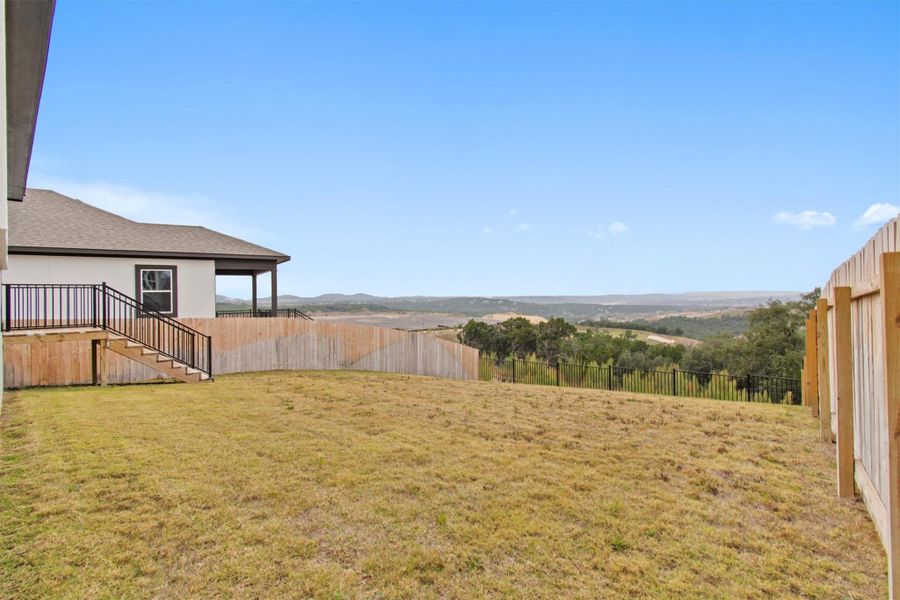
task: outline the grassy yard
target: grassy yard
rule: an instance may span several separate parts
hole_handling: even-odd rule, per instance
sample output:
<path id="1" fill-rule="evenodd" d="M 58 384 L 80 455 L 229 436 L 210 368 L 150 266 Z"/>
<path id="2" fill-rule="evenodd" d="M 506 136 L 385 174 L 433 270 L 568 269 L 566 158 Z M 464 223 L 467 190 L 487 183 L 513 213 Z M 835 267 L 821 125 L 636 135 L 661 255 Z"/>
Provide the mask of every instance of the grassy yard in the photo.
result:
<path id="1" fill-rule="evenodd" d="M 221 377 L 213 384 L 34 390 L 7 394 L 0 421 L 0 597 L 163 597 L 472 598 L 490 596 L 538 598 L 885 598 L 886 568 L 880 543 L 861 503 L 836 498 L 832 453 L 817 441 L 816 423 L 803 408 L 628 395 L 597 391 L 443 380 L 368 373 L 280 372 Z"/>

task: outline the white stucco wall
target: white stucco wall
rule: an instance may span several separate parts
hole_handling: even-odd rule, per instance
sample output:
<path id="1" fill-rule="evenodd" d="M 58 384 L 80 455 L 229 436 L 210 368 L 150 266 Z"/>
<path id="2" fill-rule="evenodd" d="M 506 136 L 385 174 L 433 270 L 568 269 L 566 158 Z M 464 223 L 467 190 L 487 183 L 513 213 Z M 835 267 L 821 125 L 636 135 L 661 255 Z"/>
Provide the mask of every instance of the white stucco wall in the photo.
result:
<path id="1" fill-rule="evenodd" d="M 5 270 L 7 263 L 8 231 L 7 193 L 8 185 L 7 144 L 7 109 L 6 86 L 7 77 L 6 72 L 6 32 L 5 1 L 0 6 L 0 81 L 5 82 L 0 88 L 0 187 L 3 191 L 0 201 L 0 284 L 5 280 Z M 4 370 L 0 367 L 0 410 L 2 410 L 4 382 Z M 3 344 L 0 342 L 0 366 L 2 366 L 3 356 Z"/>
<path id="2" fill-rule="evenodd" d="M 20 255 L 9 255 L 9 266 L 3 277 L 4 283 L 52 283 L 95 284 L 104 283 L 131 297 L 135 297 L 135 265 L 164 265 L 177 267 L 177 317 L 215 318 L 215 265 L 213 260 L 179 260 L 151 258 L 76 257 L 60 256 Z"/>

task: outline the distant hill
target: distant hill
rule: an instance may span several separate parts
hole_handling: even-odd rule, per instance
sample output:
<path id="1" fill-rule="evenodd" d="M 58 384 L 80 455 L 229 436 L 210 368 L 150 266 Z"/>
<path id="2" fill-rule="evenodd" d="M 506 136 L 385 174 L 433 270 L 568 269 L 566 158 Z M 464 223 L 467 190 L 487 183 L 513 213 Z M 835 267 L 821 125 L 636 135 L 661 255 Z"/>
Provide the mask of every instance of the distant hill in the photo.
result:
<path id="1" fill-rule="evenodd" d="M 716 315 L 731 311 L 743 311 L 764 304 L 770 299 L 791 300 L 799 297 L 799 292 L 774 291 L 737 291 L 733 292 L 698 292 L 679 294 L 603 295 L 593 296 L 434 297 L 428 296 L 383 297 L 366 294 L 325 294 L 314 297 L 303 297 L 292 295 L 279 295 L 279 307 L 295 307 L 312 312 L 399 312 L 456 314 L 465 317 L 479 317 L 496 313 L 513 313 L 546 317 L 559 316 L 570 320 L 593 319 L 657 319 L 669 316 L 693 316 Z M 250 305 L 248 300 L 217 296 L 217 304 L 224 308 Z M 267 296 L 258 300 L 261 306 L 271 304 Z"/>
<path id="2" fill-rule="evenodd" d="M 583 296 L 512 296 L 510 299 L 528 303 L 543 304 L 572 303 L 610 305 L 626 304 L 631 305 L 662 305 L 695 306 L 723 305 L 732 306 L 756 306 L 771 299 L 790 300 L 797 299 L 801 293 L 790 291 L 720 291 L 718 292 L 690 292 L 678 294 L 626 294 Z"/>

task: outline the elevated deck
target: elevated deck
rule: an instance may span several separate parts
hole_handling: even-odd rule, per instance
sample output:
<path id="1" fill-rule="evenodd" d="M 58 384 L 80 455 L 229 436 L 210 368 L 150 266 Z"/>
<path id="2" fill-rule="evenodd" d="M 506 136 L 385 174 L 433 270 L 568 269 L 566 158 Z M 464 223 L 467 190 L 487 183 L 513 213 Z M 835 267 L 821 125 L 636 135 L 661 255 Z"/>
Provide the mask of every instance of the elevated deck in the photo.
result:
<path id="1" fill-rule="evenodd" d="M 17 330 L 3 333 L 3 344 L 43 344 L 90 341 L 92 346 L 92 380 L 94 384 L 103 386 L 108 384 L 108 363 L 107 354 L 108 350 L 145 365 L 161 373 L 186 383 L 197 383 L 213 379 L 208 374 L 189 366 L 163 354 L 159 351 L 125 337 L 100 328 L 64 328 L 51 330 Z"/>
<path id="2" fill-rule="evenodd" d="M 3 344 L 22 344 L 49 343 L 108 339 L 112 335 L 108 331 L 98 328 L 90 328 L 79 327 L 48 330 L 19 330 L 3 332 Z"/>
<path id="3" fill-rule="evenodd" d="M 3 284 L 3 328 L 4 344 L 46 344 L 90 341 L 91 345 L 92 381 L 100 385 L 106 384 L 108 369 L 106 350 L 110 350 L 161 373 L 187 383 L 206 381 L 212 378 L 212 348 L 209 336 L 104 284 Z"/>

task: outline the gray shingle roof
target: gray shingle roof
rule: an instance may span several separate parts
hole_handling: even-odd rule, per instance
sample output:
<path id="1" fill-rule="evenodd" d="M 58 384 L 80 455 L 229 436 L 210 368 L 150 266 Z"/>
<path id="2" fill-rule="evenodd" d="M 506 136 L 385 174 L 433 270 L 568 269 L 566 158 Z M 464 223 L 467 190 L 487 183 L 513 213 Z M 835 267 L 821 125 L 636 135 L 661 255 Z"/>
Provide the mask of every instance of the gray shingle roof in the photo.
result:
<path id="1" fill-rule="evenodd" d="M 154 254 L 178 256 L 253 258 L 283 262 L 289 260 L 289 256 L 261 246 L 199 226 L 142 223 L 130 220 L 53 191 L 28 188 L 22 202 L 8 203 L 9 221 L 9 245 L 11 253 L 18 249 L 34 253 L 35 249 L 82 250 L 87 254 L 109 253 L 127 255 L 131 253 L 138 255 Z"/>

